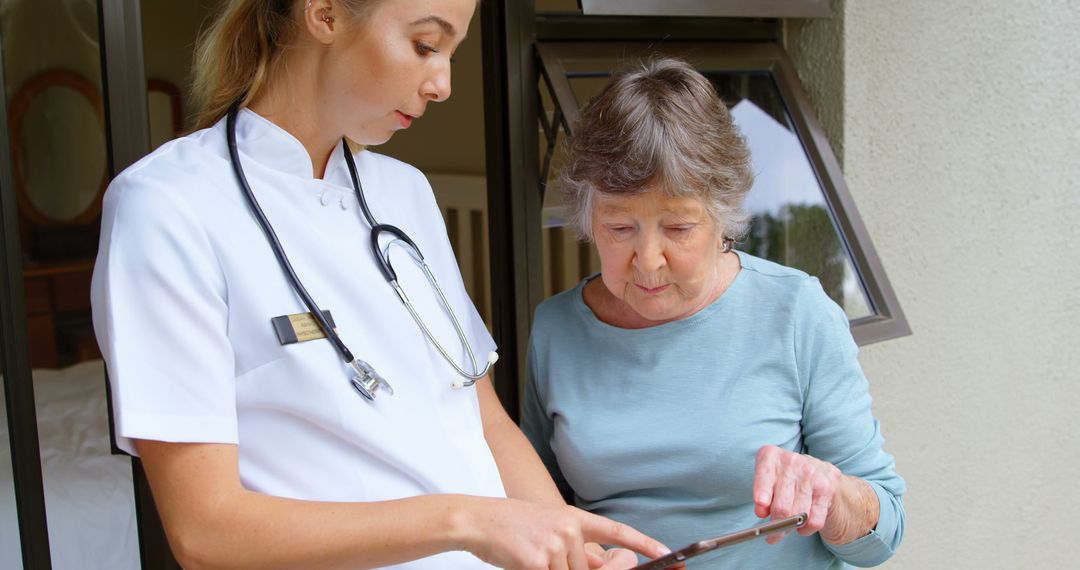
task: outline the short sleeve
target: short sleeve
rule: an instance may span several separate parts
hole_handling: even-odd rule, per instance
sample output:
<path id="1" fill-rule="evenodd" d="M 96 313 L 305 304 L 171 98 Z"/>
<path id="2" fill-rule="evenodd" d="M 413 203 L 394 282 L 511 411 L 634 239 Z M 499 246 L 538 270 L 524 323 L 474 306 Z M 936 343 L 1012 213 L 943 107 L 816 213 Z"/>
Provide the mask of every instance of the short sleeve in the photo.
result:
<path id="1" fill-rule="evenodd" d="M 904 510 L 900 498 L 906 490 L 905 482 L 896 472 L 894 458 L 883 450 L 884 441 L 879 421 L 872 415 L 868 382 L 858 362 L 858 348 L 851 335 L 848 320 L 842 309 L 827 296 L 816 279 L 810 278 L 804 282 L 797 303 L 795 321 L 795 351 L 804 397 L 802 429 L 805 453 L 836 465 L 844 474 L 866 480 L 874 489 L 881 505 L 878 525 L 870 535 L 848 544 L 837 546 L 825 543 L 826 547 L 844 561 L 857 566 L 872 566 L 882 563 L 892 555 L 902 540 L 904 528 Z"/>
<path id="2" fill-rule="evenodd" d="M 227 334 L 228 315 L 224 274 L 203 226 L 190 206 L 159 181 L 128 172 L 115 179 L 105 197 L 100 247 L 93 275 L 92 303 L 95 332 L 105 360 L 112 391 L 117 446 L 133 454 L 132 438 L 175 442 L 238 443 L 237 431 L 234 356 Z"/>

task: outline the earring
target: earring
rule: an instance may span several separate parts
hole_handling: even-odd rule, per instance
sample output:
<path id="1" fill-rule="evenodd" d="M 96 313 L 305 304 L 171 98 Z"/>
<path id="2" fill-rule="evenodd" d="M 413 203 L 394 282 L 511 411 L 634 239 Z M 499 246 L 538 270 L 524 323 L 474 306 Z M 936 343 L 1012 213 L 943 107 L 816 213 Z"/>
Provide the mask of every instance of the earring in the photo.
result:
<path id="1" fill-rule="evenodd" d="M 734 243 L 734 239 L 727 237 L 723 237 L 723 246 L 721 252 L 724 253 L 728 253 L 732 251 Z"/>
<path id="2" fill-rule="evenodd" d="M 327 24 L 331 24 L 335 21 L 334 17 L 330 15 L 330 8 L 323 8 L 321 12 L 320 19 Z M 305 9 L 311 9 L 313 0 L 307 0 L 306 7 Z"/>

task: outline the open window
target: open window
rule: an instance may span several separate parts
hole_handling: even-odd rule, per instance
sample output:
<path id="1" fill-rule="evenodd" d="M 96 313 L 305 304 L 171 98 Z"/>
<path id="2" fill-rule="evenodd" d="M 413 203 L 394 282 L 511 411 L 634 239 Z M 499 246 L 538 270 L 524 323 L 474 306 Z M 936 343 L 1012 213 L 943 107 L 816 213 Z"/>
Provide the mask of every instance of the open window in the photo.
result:
<path id="1" fill-rule="evenodd" d="M 737 247 L 749 253 L 800 269 L 819 278 L 826 292 L 847 312 L 856 342 L 866 344 L 910 334 L 908 325 L 843 179 L 842 172 L 783 48 L 778 43 L 593 41 L 587 42 L 539 41 L 536 48 L 539 59 L 541 158 L 539 186 L 542 193 L 546 277 L 545 292 L 549 294 L 568 288 L 584 276 L 599 269 L 590 247 L 577 244 L 571 239 L 554 192 L 542 192 L 561 163 L 559 139 L 573 129 L 582 106 L 601 89 L 613 73 L 639 60 L 659 55 L 677 56 L 690 62 L 713 83 L 749 143 L 756 179 L 743 205 L 753 217 L 750 233 Z M 604 2 L 583 2 L 584 8 Z"/>

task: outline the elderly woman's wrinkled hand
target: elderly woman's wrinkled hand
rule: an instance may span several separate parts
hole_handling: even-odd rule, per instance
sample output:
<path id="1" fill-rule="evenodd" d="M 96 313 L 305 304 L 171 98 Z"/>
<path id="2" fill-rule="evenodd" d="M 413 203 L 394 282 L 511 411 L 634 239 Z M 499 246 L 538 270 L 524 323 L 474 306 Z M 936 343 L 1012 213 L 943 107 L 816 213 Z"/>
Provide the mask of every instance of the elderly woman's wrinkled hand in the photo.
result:
<path id="1" fill-rule="evenodd" d="M 821 531 L 826 539 L 836 532 L 829 532 L 830 523 L 829 514 L 835 497 L 843 483 L 843 475 L 837 467 L 808 455 L 795 453 L 772 445 L 765 445 L 757 453 L 753 492 L 755 511 L 757 517 L 779 519 L 803 513 L 807 514 L 807 522 L 797 530 L 803 536 Z M 771 544 L 778 542 L 784 535 L 773 535 L 766 540 Z"/>

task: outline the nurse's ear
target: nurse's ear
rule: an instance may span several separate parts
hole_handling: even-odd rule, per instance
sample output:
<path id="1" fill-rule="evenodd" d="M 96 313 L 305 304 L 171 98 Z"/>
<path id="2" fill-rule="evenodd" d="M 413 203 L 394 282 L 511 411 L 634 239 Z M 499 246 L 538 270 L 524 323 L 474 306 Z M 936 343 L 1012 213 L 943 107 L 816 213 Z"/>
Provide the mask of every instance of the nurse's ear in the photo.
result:
<path id="1" fill-rule="evenodd" d="M 332 0 L 306 0 L 303 12 L 303 23 L 310 34 L 319 42 L 328 45 L 334 40 L 335 19 Z"/>

